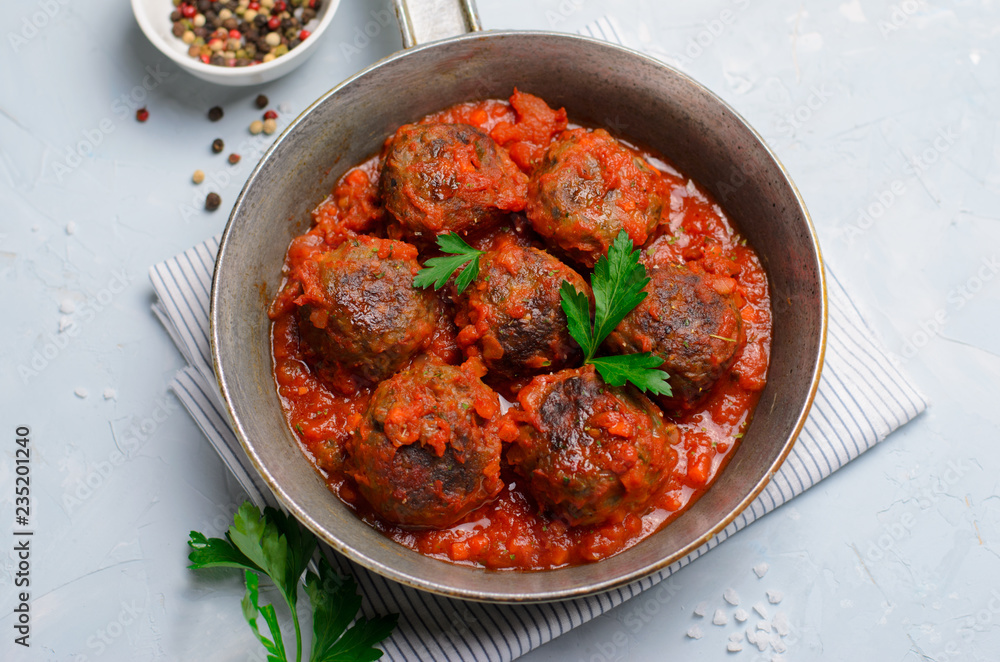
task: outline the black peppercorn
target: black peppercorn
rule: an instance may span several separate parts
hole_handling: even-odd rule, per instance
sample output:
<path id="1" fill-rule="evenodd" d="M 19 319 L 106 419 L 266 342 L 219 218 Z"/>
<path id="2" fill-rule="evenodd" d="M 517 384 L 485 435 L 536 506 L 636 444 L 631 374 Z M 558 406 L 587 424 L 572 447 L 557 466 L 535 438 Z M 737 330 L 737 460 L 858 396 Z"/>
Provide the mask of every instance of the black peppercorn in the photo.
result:
<path id="1" fill-rule="evenodd" d="M 221 153 L 224 148 L 224 141 L 220 138 L 216 138 L 212 144 L 212 149 L 213 153 Z"/>
<path id="2" fill-rule="evenodd" d="M 218 193 L 212 192 L 207 195 L 205 202 L 205 209 L 209 211 L 213 211 L 219 208 L 221 204 L 221 198 Z"/>
<path id="3" fill-rule="evenodd" d="M 257 109 L 263 109 L 267 107 L 269 103 L 269 98 L 265 95 L 261 94 L 256 97 L 255 102 Z"/>
<path id="4" fill-rule="evenodd" d="M 210 108 L 208 112 L 208 119 L 213 122 L 215 122 L 219 120 L 223 117 L 224 113 L 223 109 L 219 106 L 215 106 Z"/>

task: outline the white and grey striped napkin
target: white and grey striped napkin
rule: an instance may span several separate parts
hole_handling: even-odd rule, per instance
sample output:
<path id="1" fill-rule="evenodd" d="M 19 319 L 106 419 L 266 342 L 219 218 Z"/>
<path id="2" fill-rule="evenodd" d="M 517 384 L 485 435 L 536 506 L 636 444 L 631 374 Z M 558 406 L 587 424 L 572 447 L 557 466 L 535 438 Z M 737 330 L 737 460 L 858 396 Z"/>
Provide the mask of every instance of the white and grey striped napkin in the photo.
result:
<path id="1" fill-rule="evenodd" d="M 328 548 L 323 549 L 334 566 L 356 578 L 364 598 L 362 610 L 368 616 L 399 612 L 399 627 L 382 645 L 388 660 L 512 660 L 652 587 L 760 517 L 822 480 L 924 410 L 927 402 L 881 349 L 838 280 L 828 271 L 829 329 L 824 371 L 809 418 L 785 463 L 764 491 L 732 524 L 695 552 L 661 572 L 624 587 L 597 596 L 553 604 L 504 606 L 458 601 L 410 589 L 353 564 Z M 150 268 L 150 278 L 159 300 L 152 307 L 188 363 L 170 385 L 231 471 L 257 506 L 278 504 L 250 464 L 232 430 L 211 367 L 209 332 L 209 294 L 219 240 L 218 236 Z M 604 18 L 585 28 L 581 34 L 621 42 L 612 20 Z"/>

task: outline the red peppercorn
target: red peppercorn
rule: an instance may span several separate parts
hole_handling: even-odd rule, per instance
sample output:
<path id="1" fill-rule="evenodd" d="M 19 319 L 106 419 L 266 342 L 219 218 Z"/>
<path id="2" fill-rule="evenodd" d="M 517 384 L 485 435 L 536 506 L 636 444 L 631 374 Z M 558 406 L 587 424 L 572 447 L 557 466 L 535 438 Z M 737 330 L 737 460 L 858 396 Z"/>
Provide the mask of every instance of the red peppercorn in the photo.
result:
<path id="1" fill-rule="evenodd" d="M 275 119 L 276 120 L 278 116 L 277 112 L 273 110 L 269 110 L 264 113 L 263 118 L 265 120 L 271 119 Z"/>
<path id="2" fill-rule="evenodd" d="M 316 4 L 316 0 L 309 0 L 308 5 L 309 8 L 314 9 L 315 9 Z"/>
<path id="3" fill-rule="evenodd" d="M 229 38 L 238 40 L 242 38 L 242 35 L 239 30 L 235 29 L 233 29 L 229 31 L 228 36 Z"/>
<path id="4" fill-rule="evenodd" d="M 269 29 L 273 31 L 279 29 L 281 24 L 281 20 L 275 16 L 268 20 L 267 24 Z"/>
<path id="5" fill-rule="evenodd" d="M 276 15 L 286 11 L 288 5 L 282 0 L 277 0 L 273 6 L 272 13 Z"/>
<path id="6" fill-rule="evenodd" d="M 137 121 L 142 122 L 146 122 L 149 117 L 149 111 L 144 107 L 136 110 L 136 117 Z"/>
<path id="7" fill-rule="evenodd" d="M 200 56 L 201 61 L 206 64 L 210 64 L 210 55 L 206 54 Z"/>
<path id="8" fill-rule="evenodd" d="M 182 4 L 180 9 L 183 17 L 186 18 L 193 18 L 197 14 L 197 10 L 195 6 L 186 4 Z"/>
<path id="9" fill-rule="evenodd" d="M 299 41 L 303 41 L 308 38 L 311 34 L 308 30 L 302 30 L 300 31 L 299 36 Z"/>
<path id="10" fill-rule="evenodd" d="M 247 5 L 249 10 L 259 11 L 260 7 L 260 6 L 259 2 L 251 2 Z"/>

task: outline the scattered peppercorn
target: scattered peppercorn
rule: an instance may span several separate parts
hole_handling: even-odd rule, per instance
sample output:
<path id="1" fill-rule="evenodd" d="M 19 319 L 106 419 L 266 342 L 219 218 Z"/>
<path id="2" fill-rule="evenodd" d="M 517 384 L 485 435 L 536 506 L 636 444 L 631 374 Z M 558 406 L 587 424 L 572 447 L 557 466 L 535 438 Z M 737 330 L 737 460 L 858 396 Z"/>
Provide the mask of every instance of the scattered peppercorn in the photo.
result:
<path id="1" fill-rule="evenodd" d="M 256 135 L 260 134 L 263 130 L 264 126 L 263 122 L 259 120 L 254 120 L 249 126 L 249 131 L 252 135 Z"/>
<path id="2" fill-rule="evenodd" d="M 231 153 L 228 158 L 229 163 L 234 165 L 238 163 L 238 161 L 239 163 L 241 156 L 235 153 Z"/>
<path id="3" fill-rule="evenodd" d="M 268 96 L 261 94 L 256 97 L 255 102 L 257 108 L 262 109 L 266 108 L 269 103 Z"/>
<path id="4" fill-rule="evenodd" d="M 194 171 L 192 176 L 192 180 L 194 184 L 200 184 L 205 180 L 205 174 L 202 170 L 198 169 Z"/>
<path id="5" fill-rule="evenodd" d="M 142 122 L 146 122 L 149 117 L 149 111 L 144 107 L 136 110 L 136 117 L 137 121 Z"/>
<path id="6" fill-rule="evenodd" d="M 220 207 L 221 203 L 221 198 L 218 193 L 212 192 L 207 195 L 205 202 L 205 209 L 209 211 L 214 211 Z"/>
<path id="7" fill-rule="evenodd" d="M 277 112 L 273 110 L 269 110 L 264 113 L 263 118 L 265 120 L 276 120 L 278 116 Z"/>
<path id="8" fill-rule="evenodd" d="M 268 119 L 263 122 L 263 132 L 268 135 L 272 134 L 276 131 L 277 127 L 277 122 L 273 119 Z"/>
<path id="9" fill-rule="evenodd" d="M 224 141 L 220 138 L 216 138 L 212 144 L 212 153 L 221 153 L 224 148 Z"/>
<path id="10" fill-rule="evenodd" d="M 224 113 L 223 109 L 219 106 L 214 106 L 208 110 L 208 118 L 210 121 L 215 122 L 219 120 L 223 117 Z"/>

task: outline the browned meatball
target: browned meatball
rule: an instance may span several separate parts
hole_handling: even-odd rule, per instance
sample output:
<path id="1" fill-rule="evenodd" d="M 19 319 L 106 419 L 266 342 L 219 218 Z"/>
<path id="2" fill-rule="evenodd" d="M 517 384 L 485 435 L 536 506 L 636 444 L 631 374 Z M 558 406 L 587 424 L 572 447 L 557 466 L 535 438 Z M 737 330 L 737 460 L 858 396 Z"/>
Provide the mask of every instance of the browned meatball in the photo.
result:
<path id="1" fill-rule="evenodd" d="M 556 514 L 572 525 L 583 525 L 622 520 L 628 514 L 641 512 L 655 495 L 677 461 L 678 430 L 649 399 L 633 388 L 608 386 L 596 373 L 592 365 L 535 378 L 518 396 L 519 409 L 509 410 L 498 427 L 502 439 L 512 442 L 506 457 L 515 471 L 528 482 L 528 490 L 540 505 Z"/>
<path id="2" fill-rule="evenodd" d="M 625 230 L 636 246 L 642 245 L 659 221 L 665 200 L 669 200 L 655 170 L 604 130 L 575 129 L 564 132 L 550 147 L 529 181 L 527 215 L 536 231 L 558 246 L 574 259 L 591 268 L 604 255 L 620 232 Z"/>
<path id="3" fill-rule="evenodd" d="M 674 264 L 653 265 L 648 271 L 651 281 L 644 290 L 649 293 L 645 300 L 625 317 L 607 341 L 610 348 L 617 353 L 651 352 L 665 360 L 662 369 L 670 374 L 669 382 L 673 393 L 671 397 L 660 396 L 660 403 L 667 407 L 692 408 L 707 394 L 718 379 L 732 364 L 742 343 L 742 320 L 736 299 L 735 282 L 730 278 L 692 271 L 687 267 Z"/>
<path id="4" fill-rule="evenodd" d="M 379 384 L 350 444 L 348 471 L 371 506 L 386 520 L 411 528 L 441 528 L 449 526 L 496 496 L 504 485 L 499 477 L 501 445 L 495 435 L 485 435 L 485 425 L 500 412 L 498 396 L 479 380 L 483 366 L 474 360 L 457 367 L 447 365 L 425 354 L 393 377 Z"/>
<path id="5" fill-rule="evenodd" d="M 307 343 L 313 362 L 340 370 L 342 379 L 331 385 L 343 392 L 352 392 L 351 377 L 356 376 L 375 382 L 392 375 L 429 342 L 441 307 L 433 292 L 414 288 L 411 281 L 419 268 L 414 247 L 406 243 L 366 236 L 358 236 L 317 257 L 299 269 L 305 293 L 299 300 L 300 333 Z"/>
<path id="6" fill-rule="evenodd" d="M 432 236 L 451 231 L 462 233 L 474 227 L 485 227 L 498 221 L 504 213 L 523 210 L 526 203 L 526 177 L 488 135 L 479 129 L 465 124 L 428 123 L 402 126 L 389 141 L 382 168 L 380 187 L 385 206 L 411 234 Z"/>
<path id="7" fill-rule="evenodd" d="M 480 270 L 477 277 L 464 293 L 458 297 L 456 323 L 459 327 L 458 342 L 468 356 L 480 356 L 489 370 L 509 378 L 529 377 L 544 372 L 554 372 L 582 360 L 582 350 L 569 334 L 566 318 L 560 303 L 561 282 L 568 281 L 579 291 L 589 293 L 590 289 L 582 277 L 556 258 L 537 248 L 525 246 L 513 232 L 502 232 L 492 239 L 480 261 Z"/>

